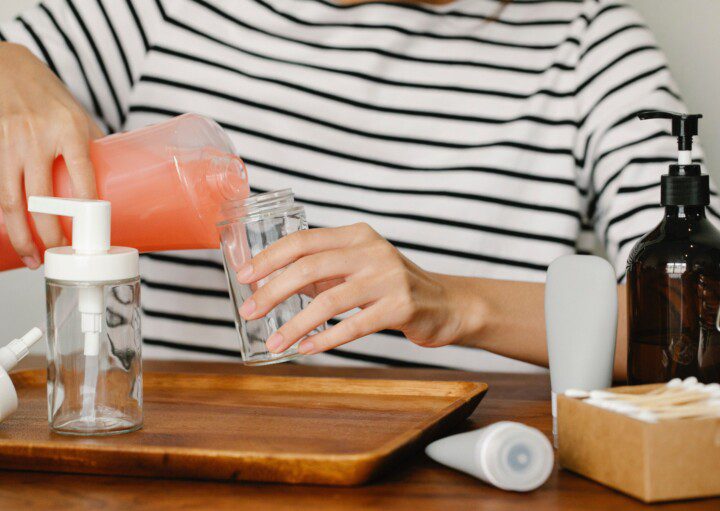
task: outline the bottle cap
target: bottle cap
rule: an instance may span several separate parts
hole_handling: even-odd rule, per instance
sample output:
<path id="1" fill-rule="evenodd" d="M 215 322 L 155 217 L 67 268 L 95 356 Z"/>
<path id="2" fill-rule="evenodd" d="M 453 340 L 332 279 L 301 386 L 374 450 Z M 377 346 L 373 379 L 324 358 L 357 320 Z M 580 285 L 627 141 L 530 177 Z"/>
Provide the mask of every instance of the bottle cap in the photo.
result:
<path id="1" fill-rule="evenodd" d="M 551 474 L 554 462 L 554 452 L 549 440 L 540 431 L 521 424 L 510 422 L 496 423 L 496 428 L 490 432 L 478 450 L 477 455 L 478 463 L 489 482 L 501 489 L 506 490 L 525 492 L 534 490 L 543 484 Z"/>

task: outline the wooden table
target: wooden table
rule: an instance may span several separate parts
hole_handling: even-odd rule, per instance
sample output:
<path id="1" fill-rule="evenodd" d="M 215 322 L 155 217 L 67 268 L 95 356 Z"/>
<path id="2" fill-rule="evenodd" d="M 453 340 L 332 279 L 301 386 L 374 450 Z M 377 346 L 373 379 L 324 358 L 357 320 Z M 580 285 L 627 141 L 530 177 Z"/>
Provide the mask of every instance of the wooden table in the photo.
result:
<path id="1" fill-rule="evenodd" d="M 314 510 L 376 509 L 421 511 L 430 510 L 527 510 L 538 511 L 559 509 L 616 511 L 637 509 L 688 510 L 720 510 L 720 499 L 713 499 L 649 506 L 569 472 L 555 470 L 548 482 L 540 489 L 529 494 L 517 494 L 500 491 L 477 480 L 434 463 L 421 452 L 399 464 L 393 472 L 366 486 L 349 488 L 149 479 L 0 471 L 0 510 L 94 510 L 113 511 L 170 510 L 174 511 L 199 509 L 215 511 L 244 509 L 257 510 L 309 509 Z M 252 369 L 230 364 L 175 362 L 147 362 L 144 370 L 203 372 L 261 372 L 265 374 L 362 377 L 367 378 L 462 380 L 486 382 L 491 386 L 487 396 L 463 428 L 471 429 L 502 420 L 515 420 L 538 428 L 549 435 L 551 431 L 548 377 L 540 375 L 512 375 L 412 369 L 361 369 L 297 366 L 288 364 Z M 39 361 L 34 360 L 24 366 L 38 365 Z"/>

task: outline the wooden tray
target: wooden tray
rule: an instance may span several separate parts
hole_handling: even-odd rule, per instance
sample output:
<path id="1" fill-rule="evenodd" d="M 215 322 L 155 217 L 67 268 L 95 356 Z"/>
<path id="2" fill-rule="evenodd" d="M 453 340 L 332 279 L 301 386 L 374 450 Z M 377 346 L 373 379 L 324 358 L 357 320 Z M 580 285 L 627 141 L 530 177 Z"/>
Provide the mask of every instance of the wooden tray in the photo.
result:
<path id="1" fill-rule="evenodd" d="M 245 375 L 213 375 L 150 373 L 144 374 L 145 422 L 143 429 L 134 433 L 108 437 L 68 437 L 52 433 L 48 428 L 45 373 L 40 371 L 25 371 L 12 374 L 20 401 L 19 411 L 0 425 L 0 468 L 27 470 L 162 477 L 348 485 L 362 484 L 385 470 L 388 466 L 466 418 L 477 406 L 487 389 L 486 384 L 467 382 L 376 380 Z"/>

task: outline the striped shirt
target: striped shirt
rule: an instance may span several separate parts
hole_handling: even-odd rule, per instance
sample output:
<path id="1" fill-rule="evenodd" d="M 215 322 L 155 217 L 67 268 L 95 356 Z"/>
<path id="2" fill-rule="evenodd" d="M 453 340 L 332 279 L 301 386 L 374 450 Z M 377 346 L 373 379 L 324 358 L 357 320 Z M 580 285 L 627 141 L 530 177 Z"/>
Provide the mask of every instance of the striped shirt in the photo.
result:
<path id="1" fill-rule="evenodd" d="M 447 274 L 542 282 L 549 263 L 558 256 L 583 250 L 584 233 L 592 233 L 622 279 L 628 253 L 637 239 L 660 221 L 659 177 L 676 157 L 675 143 L 663 121 L 636 122 L 640 109 L 685 110 L 663 55 L 638 14 L 620 0 L 516 0 L 504 7 L 496 0 L 460 0 L 440 6 L 378 2 L 347 6 L 336 0 L 49 0 L 0 27 L 0 38 L 26 45 L 51 68 L 108 132 L 133 129 L 190 111 L 213 118 L 226 129 L 249 169 L 252 189 L 260 191 L 291 187 L 306 209 L 310 226 L 337 226 L 365 220 L 422 268 Z M 145 355 L 177 358 L 238 355 L 238 345 L 219 252 L 206 251 L 150 254 L 142 258 Z M 502 371 L 528 370 L 534 367 L 481 351 L 454 346 L 430 350 L 419 348 L 392 331 L 367 337 L 324 355 L 310 357 L 310 362 L 362 363 L 383 361 Z"/>

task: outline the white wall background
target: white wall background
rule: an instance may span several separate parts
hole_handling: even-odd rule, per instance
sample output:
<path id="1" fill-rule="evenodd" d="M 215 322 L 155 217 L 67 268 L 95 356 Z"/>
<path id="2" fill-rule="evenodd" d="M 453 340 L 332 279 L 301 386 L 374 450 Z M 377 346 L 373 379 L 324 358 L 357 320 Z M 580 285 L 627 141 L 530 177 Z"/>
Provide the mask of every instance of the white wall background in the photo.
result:
<path id="1" fill-rule="evenodd" d="M 704 113 L 705 118 L 702 122 L 703 138 L 709 167 L 715 176 L 716 182 L 720 182 L 720 113 L 720 96 L 717 91 L 720 80 L 720 58 L 715 50 L 720 46 L 720 32 L 717 27 L 720 22 L 720 0 L 627 0 L 639 9 L 656 35 L 660 45 L 666 53 L 685 100 L 691 111 Z M 0 330 L 4 336 L 0 341 L 19 335 L 34 325 L 44 325 L 44 312 L 45 308 L 42 272 L 31 272 L 24 269 L 0 273 Z M 36 0 L 0 0 L 0 20 L 5 20 L 34 4 Z"/>

